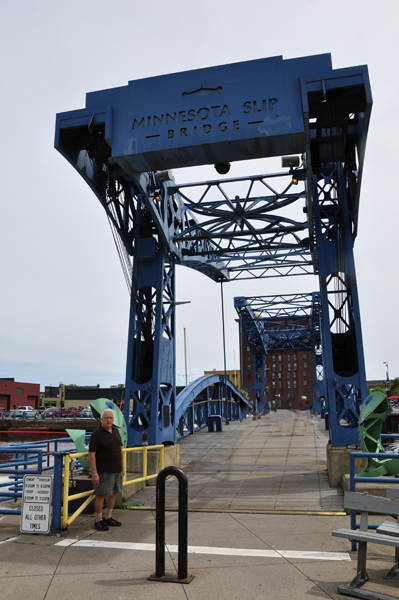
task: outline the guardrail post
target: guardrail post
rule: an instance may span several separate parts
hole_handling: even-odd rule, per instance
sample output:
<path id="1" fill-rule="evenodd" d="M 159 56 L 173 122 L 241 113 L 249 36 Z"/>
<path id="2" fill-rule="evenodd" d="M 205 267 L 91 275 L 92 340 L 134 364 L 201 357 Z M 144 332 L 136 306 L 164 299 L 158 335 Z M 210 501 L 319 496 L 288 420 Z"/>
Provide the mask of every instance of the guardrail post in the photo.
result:
<path id="1" fill-rule="evenodd" d="M 188 486 L 187 477 L 183 471 L 177 467 L 173 466 L 168 466 L 161 470 L 157 477 L 156 492 L 156 572 L 148 578 L 150 580 L 183 583 L 190 583 L 194 577 L 193 575 L 188 576 L 187 571 L 188 514 Z M 178 516 L 178 572 L 177 576 L 173 574 L 165 573 L 165 480 L 170 475 L 174 475 L 178 479 L 179 485 Z"/>
<path id="2" fill-rule="evenodd" d="M 58 452 L 54 454 L 54 469 L 53 492 L 53 505 L 52 518 L 51 535 L 54 535 L 56 531 L 61 530 L 61 516 L 62 494 L 63 468 L 63 464 L 64 452 Z"/>

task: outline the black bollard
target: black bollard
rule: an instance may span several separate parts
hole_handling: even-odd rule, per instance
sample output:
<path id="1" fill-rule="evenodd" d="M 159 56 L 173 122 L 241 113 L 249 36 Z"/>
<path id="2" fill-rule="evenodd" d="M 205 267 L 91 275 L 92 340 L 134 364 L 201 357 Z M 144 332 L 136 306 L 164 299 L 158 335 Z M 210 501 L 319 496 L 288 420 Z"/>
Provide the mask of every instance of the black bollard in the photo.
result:
<path id="1" fill-rule="evenodd" d="M 173 466 L 166 467 L 158 474 L 156 484 L 156 572 L 148 578 L 149 580 L 162 581 L 181 583 L 189 583 L 193 580 L 194 576 L 187 574 L 188 563 L 187 559 L 188 531 L 188 486 L 187 477 L 183 471 L 177 467 Z M 178 523 L 178 572 L 177 576 L 173 574 L 165 573 L 165 480 L 170 475 L 175 475 L 179 482 Z"/>

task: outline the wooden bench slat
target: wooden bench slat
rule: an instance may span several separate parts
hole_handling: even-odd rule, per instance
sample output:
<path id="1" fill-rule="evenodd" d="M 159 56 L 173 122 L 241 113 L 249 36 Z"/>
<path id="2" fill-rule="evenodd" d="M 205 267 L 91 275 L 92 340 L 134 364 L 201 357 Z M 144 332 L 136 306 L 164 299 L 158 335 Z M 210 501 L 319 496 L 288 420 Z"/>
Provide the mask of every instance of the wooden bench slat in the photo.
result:
<path id="1" fill-rule="evenodd" d="M 395 499 L 399 499 L 399 486 L 395 487 L 397 488 L 387 488 L 386 491 L 386 497 L 388 498 Z"/>
<path id="2" fill-rule="evenodd" d="M 372 512 L 393 515 L 399 515 L 399 502 L 396 500 L 392 500 L 380 497 L 371 496 L 354 492 L 345 492 L 344 499 L 344 508 L 366 512 Z"/>
<path id="3" fill-rule="evenodd" d="M 368 531 L 363 531 L 347 529 L 339 529 L 331 533 L 333 536 L 346 538 L 352 541 L 361 542 L 365 542 L 374 543 L 382 545 L 386 545 L 394 547 L 399 547 L 399 537 L 397 538 L 393 536 L 367 532 Z"/>
<path id="4" fill-rule="evenodd" d="M 382 534 L 386 535 L 399 536 L 399 524 L 397 523 L 392 522 L 388 521 L 384 521 L 379 527 L 378 526 L 376 532 Z"/>

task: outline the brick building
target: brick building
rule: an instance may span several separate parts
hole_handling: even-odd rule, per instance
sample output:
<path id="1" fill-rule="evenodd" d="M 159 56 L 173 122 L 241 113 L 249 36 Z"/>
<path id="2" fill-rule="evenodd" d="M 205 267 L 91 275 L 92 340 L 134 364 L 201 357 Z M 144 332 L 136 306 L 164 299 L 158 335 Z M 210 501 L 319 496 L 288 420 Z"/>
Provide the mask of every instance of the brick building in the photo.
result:
<path id="1" fill-rule="evenodd" d="M 310 408 L 313 403 L 313 388 L 315 384 L 314 359 L 313 353 L 309 350 L 283 350 L 269 353 L 266 357 L 266 399 L 271 409 L 301 409 Z M 254 359 L 244 331 L 242 331 L 242 348 L 240 354 L 242 358 L 241 371 L 242 388 L 249 393 L 250 401 L 254 401 L 254 392 L 252 388 L 254 384 Z"/>
<path id="2" fill-rule="evenodd" d="M 31 406 L 36 409 L 40 404 L 40 384 L 15 382 L 14 378 L 0 378 L 0 410 L 13 410 L 20 406 Z"/>

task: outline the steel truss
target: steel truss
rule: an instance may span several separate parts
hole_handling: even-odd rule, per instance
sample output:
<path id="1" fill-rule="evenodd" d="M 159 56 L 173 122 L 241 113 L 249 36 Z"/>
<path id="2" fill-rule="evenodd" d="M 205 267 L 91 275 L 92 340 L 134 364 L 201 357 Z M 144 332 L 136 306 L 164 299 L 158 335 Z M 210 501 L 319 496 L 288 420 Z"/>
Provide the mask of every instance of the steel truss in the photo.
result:
<path id="1" fill-rule="evenodd" d="M 169 191 L 178 193 L 180 204 L 187 215 L 187 219 L 179 234 L 173 237 L 173 241 L 181 250 L 183 264 L 197 269 L 196 261 L 203 255 L 202 244 L 206 242 L 212 245 L 213 255 L 223 262 L 229 280 L 308 274 L 315 272 L 310 252 L 307 220 L 294 219 L 295 211 L 298 216 L 302 213 L 305 203 L 305 190 L 303 184 L 294 186 L 292 172 L 287 172 L 209 181 L 172 186 Z"/>
<path id="2" fill-rule="evenodd" d="M 316 385 L 313 391 L 314 409 L 320 415 L 320 396 L 325 395 L 324 386 L 324 372 L 320 369 L 323 359 L 321 336 L 321 322 L 320 299 L 318 292 L 311 294 L 298 294 L 235 298 L 235 307 L 240 318 L 240 325 L 244 330 L 254 358 L 255 378 L 255 383 L 253 387 L 255 395 L 257 412 L 268 408 L 265 390 L 267 382 L 265 355 L 271 352 L 284 352 L 298 350 L 311 350 L 315 355 L 315 377 Z"/>

